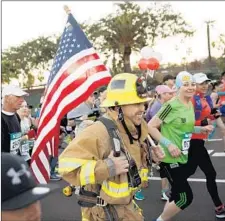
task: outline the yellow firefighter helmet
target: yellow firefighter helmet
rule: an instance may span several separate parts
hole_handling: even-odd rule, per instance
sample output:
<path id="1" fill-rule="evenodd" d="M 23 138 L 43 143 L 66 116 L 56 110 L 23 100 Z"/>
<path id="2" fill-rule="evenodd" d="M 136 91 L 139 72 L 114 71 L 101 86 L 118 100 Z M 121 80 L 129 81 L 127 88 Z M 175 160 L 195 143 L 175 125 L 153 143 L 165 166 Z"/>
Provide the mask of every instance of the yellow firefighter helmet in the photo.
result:
<path id="1" fill-rule="evenodd" d="M 147 89 L 146 81 L 142 79 L 137 77 L 136 75 L 128 73 L 122 73 L 114 76 L 111 80 L 107 88 L 107 93 L 106 98 L 101 105 L 101 107 L 109 107 L 125 105 L 132 104 L 140 103 L 144 103 L 152 99 L 148 96 Z"/>

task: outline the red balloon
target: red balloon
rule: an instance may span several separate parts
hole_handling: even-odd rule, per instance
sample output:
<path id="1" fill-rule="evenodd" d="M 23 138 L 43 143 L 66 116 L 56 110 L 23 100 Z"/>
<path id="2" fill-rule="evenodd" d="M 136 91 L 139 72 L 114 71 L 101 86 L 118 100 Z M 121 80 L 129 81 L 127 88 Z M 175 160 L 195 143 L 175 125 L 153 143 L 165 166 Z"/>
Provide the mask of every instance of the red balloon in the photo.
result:
<path id="1" fill-rule="evenodd" d="M 141 59 L 140 60 L 138 64 L 139 68 L 142 70 L 147 70 L 148 68 L 148 60 L 143 58 Z"/>
<path id="2" fill-rule="evenodd" d="M 147 65 L 148 69 L 153 70 L 157 70 L 158 69 L 160 65 L 159 66 L 159 61 L 155 58 L 151 58 L 147 60 L 149 61 L 148 62 Z"/>

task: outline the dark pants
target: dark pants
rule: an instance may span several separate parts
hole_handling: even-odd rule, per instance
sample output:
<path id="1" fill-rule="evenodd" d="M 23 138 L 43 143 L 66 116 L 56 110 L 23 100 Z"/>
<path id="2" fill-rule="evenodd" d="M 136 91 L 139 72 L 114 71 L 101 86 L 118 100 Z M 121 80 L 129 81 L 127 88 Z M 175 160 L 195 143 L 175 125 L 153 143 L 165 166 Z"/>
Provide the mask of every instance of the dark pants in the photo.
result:
<path id="1" fill-rule="evenodd" d="M 54 175 L 55 173 L 55 169 L 57 165 L 58 161 L 58 157 L 52 157 L 51 155 L 50 160 L 50 175 Z"/>
<path id="2" fill-rule="evenodd" d="M 219 197 L 217 188 L 216 179 L 216 172 L 212 163 L 209 155 L 204 145 L 204 140 L 192 139 L 190 143 L 189 153 L 187 167 L 188 172 L 188 176 L 190 176 L 194 174 L 198 166 L 199 166 L 201 170 L 202 170 L 206 177 L 206 183 L 208 191 L 216 207 L 217 207 L 223 204 L 222 203 Z"/>
<path id="3" fill-rule="evenodd" d="M 193 198 L 193 194 L 189 184 L 187 180 L 186 168 L 186 164 L 180 164 L 178 163 L 176 167 L 173 167 L 172 164 L 162 162 L 160 165 L 164 171 L 165 176 L 166 176 L 170 183 L 171 187 L 171 195 L 169 200 L 170 202 L 174 201 L 177 206 L 181 209 L 183 210 L 189 206 L 192 202 Z"/>

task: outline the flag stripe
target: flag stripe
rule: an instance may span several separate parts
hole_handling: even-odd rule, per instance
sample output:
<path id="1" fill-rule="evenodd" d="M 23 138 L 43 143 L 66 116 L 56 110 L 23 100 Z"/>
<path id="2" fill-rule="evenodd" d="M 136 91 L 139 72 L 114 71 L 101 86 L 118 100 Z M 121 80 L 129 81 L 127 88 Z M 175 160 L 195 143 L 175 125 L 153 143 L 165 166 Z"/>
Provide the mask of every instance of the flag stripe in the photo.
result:
<path id="1" fill-rule="evenodd" d="M 31 159 L 31 168 L 38 183 L 45 183 L 49 180 L 50 170 L 49 156 L 58 156 L 59 133 L 60 129 L 60 121 L 67 113 L 82 103 L 99 87 L 109 83 L 111 76 L 109 72 L 99 57 L 76 21 L 70 13 L 59 44 L 53 63 L 52 67 L 46 87 L 39 120 L 37 140 L 36 140 Z"/>
<path id="2" fill-rule="evenodd" d="M 95 53 L 95 52 L 94 48 L 91 48 L 84 50 L 80 52 L 79 53 L 74 55 L 66 61 L 64 65 L 61 68 L 53 80 L 49 86 L 48 84 L 48 87 L 46 91 L 46 95 L 47 95 L 53 91 L 53 88 L 56 83 L 59 79 L 63 73 L 65 71 L 70 67 L 71 63 L 73 63 L 85 56 L 87 56 L 87 55 Z M 43 103 L 43 105 L 44 107 L 47 101 L 47 99 L 45 99 Z M 40 116 L 42 114 L 42 110 L 41 112 Z"/>
<path id="3" fill-rule="evenodd" d="M 56 90 L 57 90 L 60 84 L 61 86 L 63 82 L 69 75 L 70 77 L 70 73 L 68 73 L 68 69 L 69 69 L 73 68 L 73 72 L 74 72 L 78 69 L 83 65 L 87 66 L 85 65 L 88 65 L 84 63 L 86 63 L 91 64 L 87 62 L 93 61 L 99 59 L 99 56 L 95 53 L 91 53 L 93 54 L 88 54 L 78 60 L 74 61 L 70 63 L 68 63 L 68 65 L 67 69 L 63 72 L 56 75 L 57 76 L 59 76 L 58 80 L 54 82 L 54 84 L 51 91 L 46 93 L 46 97 L 45 100 L 47 101 L 44 105 L 43 103 L 43 107 L 41 111 L 41 114 L 42 116 L 49 102 L 51 102 L 52 98 L 54 95 Z M 100 59 L 99 62 L 100 63 L 102 64 L 102 62 Z M 39 124 L 41 123 L 40 121 Z M 70 82 L 71 84 L 71 81 Z"/>
<path id="4" fill-rule="evenodd" d="M 35 160 L 35 161 L 31 163 L 31 167 L 34 173 L 38 175 L 35 176 L 39 183 L 43 183 L 43 179 L 46 180 L 47 180 L 50 175 L 50 168 L 49 159 L 48 161 L 49 156 L 47 152 L 45 151 L 48 149 L 44 149 L 42 150 L 41 150 L 39 155 Z M 39 173 L 39 171 L 41 173 L 41 177 Z"/>
<path id="5" fill-rule="evenodd" d="M 57 90 L 54 90 L 54 93 L 51 99 L 47 105 L 46 104 L 47 111 L 53 110 L 52 109 L 52 104 L 53 104 L 58 101 L 58 96 L 62 93 L 65 88 L 71 84 L 75 84 L 77 79 L 81 78 L 79 77 L 85 77 L 81 75 L 84 75 L 92 71 L 88 69 L 90 69 L 100 65 L 103 65 L 101 61 L 102 60 L 94 60 L 88 62 L 80 68 L 76 69 L 69 74 L 66 71 L 61 75 L 66 77 L 63 78 L 65 78 L 64 82 L 56 82 L 56 83 L 58 86 Z M 42 112 L 42 116 L 41 118 L 38 126 L 41 127 L 42 122 L 46 115 L 46 113 L 44 112 Z M 105 69 L 106 71 L 106 68 Z"/>
<path id="6" fill-rule="evenodd" d="M 105 72 L 99 73 L 98 73 L 88 78 L 81 86 L 71 93 L 64 97 L 60 104 L 59 104 L 54 118 L 50 119 L 51 120 L 47 123 L 38 137 L 36 141 L 36 144 L 33 150 L 33 158 L 35 158 L 37 154 L 38 155 L 40 151 L 38 151 L 36 147 L 40 146 L 47 142 L 48 138 L 54 135 L 54 130 L 53 132 L 54 127 L 57 127 L 57 122 L 56 117 L 58 119 L 60 115 L 62 116 L 70 110 L 75 106 L 79 104 L 89 96 L 91 91 L 95 88 L 97 87 L 95 86 L 101 84 L 103 85 L 109 81 L 111 77 L 108 75 L 108 71 Z"/>
<path id="7" fill-rule="evenodd" d="M 77 89 L 84 81 L 85 83 L 87 73 L 90 73 L 90 76 L 100 72 L 106 71 L 107 70 L 104 65 L 99 65 L 101 66 L 97 66 L 90 68 L 92 69 L 85 70 L 85 72 L 83 74 L 79 68 L 75 73 L 73 73 L 69 76 L 71 77 L 66 78 L 64 82 L 63 81 L 56 92 L 55 90 L 54 96 L 53 96 L 51 101 L 50 102 L 47 106 L 47 110 L 49 110 L 47 113 L 47 111 L 42 113 L 43 115 L 41 119 L 39 124 L 39 128 L 40 132 L 46 124 L 54 115 L 57 110 L 57 107 L 65 95 L 70 93 Z M 81 74 L 78 79 L 76 79 L 78 74 Z M 88 64 L 83 66 L 85 68 L 84 66 L 90 67 L 89 66 Z M 96 63 L 99 63 L 99 60 L 97 60 Z M 95 62 L 91 63 L 94 64 L 94 63 Z M 65 75 L 67 75 L 66 72 Z"/>

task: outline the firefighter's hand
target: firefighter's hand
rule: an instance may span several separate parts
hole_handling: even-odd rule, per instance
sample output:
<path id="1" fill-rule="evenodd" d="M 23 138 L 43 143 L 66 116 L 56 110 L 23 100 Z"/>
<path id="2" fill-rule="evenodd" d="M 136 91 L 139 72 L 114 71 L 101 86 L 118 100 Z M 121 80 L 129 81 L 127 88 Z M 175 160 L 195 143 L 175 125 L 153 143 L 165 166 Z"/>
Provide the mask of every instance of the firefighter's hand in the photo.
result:
<path id="1" fill-rule="evenodd" d="M 128 161 L 125 156 L 115 157 L 113 155 L 113 151 L 111 151 L 110 155 L 107 157 L 109 158 L 113 161 L 115 169 L 115 171 L 116 175 L 123 174 L 123 173 L 127 173 L 128 171 L 129 165 Z"/>
<path id="2" fill-rule="evenodd" d="M 181 151 L 178 147 L 173 144 L 171 144 L 168 146 L 168 150 L 171 156 L 175 158 L 180 156 L 181 155 Z"/>
<path id="3" fill-rule="evenodd" d="M 159 146 L 156 146 L 152 148 L 152 153 L 154 158 L 155 156 L 157 159 L 157 161 L 153 160 L 156 162 L 161 161 L 165 156 L 164 150 Z"/>

